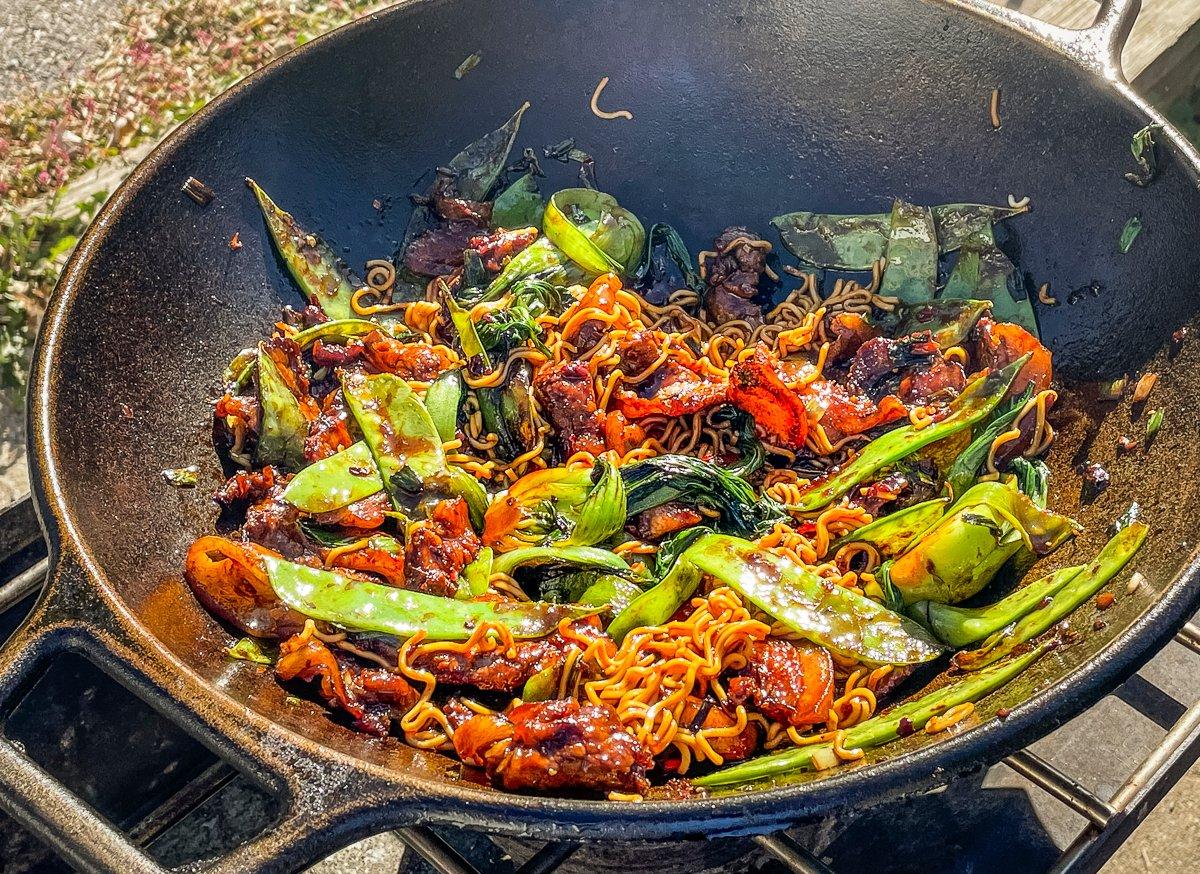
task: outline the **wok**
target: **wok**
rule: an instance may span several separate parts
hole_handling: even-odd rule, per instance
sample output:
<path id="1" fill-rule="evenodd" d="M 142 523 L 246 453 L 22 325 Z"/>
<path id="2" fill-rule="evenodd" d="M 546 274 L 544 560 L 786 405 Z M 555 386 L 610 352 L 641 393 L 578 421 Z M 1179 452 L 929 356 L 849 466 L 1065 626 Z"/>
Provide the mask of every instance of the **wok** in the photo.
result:
<path id="1" fill-rule="evenodd" d="M 428 2 L 404 3 L 311 43 L 237 85 L 170 136 L 113 196 L 71 258 L 48 309 L 37 352 L 29 418 L 35 492 L 52 551 L 53 573 L 31 618 L 0 653 L 0 707 L 9 708 L 49 659 L 65 649 L 81 653 L 281 798 L 285 811 L 277 826 L 213 864 L 220 871 L 297 868 L 354 839 L 405 823 L 443 823 L 536 837 L 652 839 L 771 831 L 811 816 L 928 787 L 993 762 L 1078 713 L 1139 667 L 1200 603 L 1194 545 L 1200 523 L 1200 441 L 1196 441 L 1197 342 L 1167 362 L 1171 332 L 1193 321 L 1200 303 L 1200 157 L 1169 127 L 1160 135 L 1162 176 L 1145 190 L 1125 181 L 1132 132 L 1159 118 L 1124 82 L 1116 61 L 1137 10 L 1136 0 L 1104 2 L 1097 25 L 1082 33 L 1050 27 L 980 1 L 836 0 L 678 3 L 663 0 L 538 3 Z M 532 101 L 519 144 L 541 146 L 572 136 L 596 157 L 600 184 L 646 221 L 670 219 L 695 251 L 731 221 L 766 231 L 769 217 L 790 209 L 873 213 L 897 197 L 921 203 L 1032 197 L 1033 212 L 1010 223 L 1018 263 L 1034 283 L 1049 282 L 1062 303 L 1037 312 L 1064 385 L 1053 452 L 1054 504 L 1074 512 L 1089 532 L 1060 562 L 1096 550 L 1110 521 L 1136 499 L 1153 535 L 1135 564 L 1148 582 L 1109 611 L 1081 642 L 1056 652 L 980 707 L 985 717 L 1004 705 L 1012 713 L 948 739 L 908 738 L 853 768 L 703 799 L 635 804 L 512 795 L 463 781 L 449 758 L 344 730 L 315 705 L 290 705 L 268 672 L 226 659 L 227 633 L 196 603 L 178 578 L 186 546 L 214 523 L 208 494 L 219 472 L 208 442 L 210 407 L 222 366 L 298 296 L 273 256 L 243 176 L 250 175 L 356 262 L 391 253 L 408 217 L 405 197 L 427 170 L 500 121 L 524 100 Z M 154 863 L 7 742 L 0 742 L 0 802 L 83 869 L 157 871 Z M 1163 372 L 1150 404 L 1166 410 L 1166 424 L 1151 449 L 1114 460 L 1116 438 L 1145 428 L 1137 410 L 1098 401 L 1088 384 L 1146 368 Z M 1076 464 L 1091 459 L 1108 464 L 1114 483 L 1097 501 L 1080 508 Z M 607 74 L 606 102 L 633 110 L 633 121 L 601 121 L 588 111 L 589 94 Z M 188 492 L 164 486 L 159 471 L 194 462 L 203 467 L 202 487 Z M 205 209 L 179 192 L 188 175 L 210 184 L 217 198 Z M 1127 255 L 1116 250 L 1121 228 L 1136 214 L 1145 228 Z M 1003 88 L 1002 129 L 992 130 L 985 106 L 994 87 Z M 459 82 L 451 71 L 481 46 L 484 61 Z"/>

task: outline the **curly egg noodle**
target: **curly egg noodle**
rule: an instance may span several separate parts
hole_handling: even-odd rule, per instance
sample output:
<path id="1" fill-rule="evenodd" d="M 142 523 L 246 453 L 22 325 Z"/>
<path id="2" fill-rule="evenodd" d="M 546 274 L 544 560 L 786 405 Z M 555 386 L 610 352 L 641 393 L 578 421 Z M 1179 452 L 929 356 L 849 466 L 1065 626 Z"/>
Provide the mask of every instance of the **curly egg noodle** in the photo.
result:
<path id="1" fill-rule="evenodd" d="M 725 760 L 713 743 L 758 728 L 764 749 L 829 742 L 840 762 L 861 759 L 862 751 L 843 747 L 844 731 L 876 714 L 876 690 L 894 667 L 869 668 L 834 658 L 836 693 L 825 722 L 806 733 L 738 703 L 731 724 L 700 728 L 694 721 L 698 703 L 707 698 L 728 705 L 721 677 L 746 666 L 754 643 L 773 637 L 799 641 L 800 637 L 741 599 L 733 590 L 721 586 L 691 599 L 686 617 L 631 632 L 619 647 L 606 637 L 583 637 L 565 621 L 559 632 L 570 642 L 559 678 L 559 692 L 575 689 L 584 700 L 613 707 L 622 723 L 655 757 L 670 753 L 676 774 L 685 774 L 698 763 L 721 765 Z M 701 315 L 699 294 L 682 288 L 656 306 L 611 276 L 599 279 L 604 294 L 597 295 L 578 285 L 569 290 L 575 299 L 560 315 L 539 317 L 542 349 L 519 345 L 485 374 L 465 376 L 470 388 L 488 388 L 505 384 L 518 361 L 539 368 L 571 361 L 586 363 L 601 412 L 614 411 L 616 391 L 644 383 L 668 362 L 676 362 L 703 377 L 727 379 L 732 368 L 763 346 L 780 358 L 801 356 L 810 362 L 789 388 L 798 389 L 821 378 L 830 348 L 826 317 L 840 313 L 864 314 L 895 309 L 899 301 L 877 294 L 885 262 L 879 260 L 867 285 L 840 278 L 825 298 L 819 292 L 817 274 L 788 270 L 802 278 L 800 286 L 767 313 L 761 326 L 735 320 L 713 325 Z M 848 544 L 831 553 L 834 541 L 873 520 L 865 509 L 835 505 L 819 513 L 776 523 L 756 544 L 862 596 L 883 598 L 874 573 L 883 559 L 876 548 L 866 543 Z M 436 679 L 412 664 L 431 652 L 514 652 L 512 635 L 500 625 L 484 623 L 463 643 L 426 643 L 421 633 L 405 641 L 399 652 L 399 672 L 423 691 L 399 724 L 408 743 L 423 749 L 453 750 L 452 725 L 435 699 Z M 739 436 L 728 419 L 712 410 L 679 416 L 649 415 L 628 426 L 634 436 L 615 460 L 619 465 L 668 453 L 712 459 L 738 450 Z M 482 480 L 504 485 L 545 467 L 550 427 L 536 399 L 530 396 L 536 444 L 510 461 L 498 454 L 499 436 L 486 430 L 477 400 L 472 392 L 464 399 L 465 439 L 445 443 L 446 458 Z M 430 282 L 426 299 L 401 305 L 362 303 L 389 279 L 382 276 L 354 297 L 355 310 L 364 316 L 393 311 L 427 344 L 444 346 L 452 357 L 452 331 Z M 830 442 L 817 413 L 811 413 L 806 449 L 830 468 L 845 461 L 864 434 Z M 809 480 L 787 467 L 770 468 L 762 485 L 763 494 L 785 506 L 796 505 Z M 659 349 L 654 361 L 636 372 L 625 373 L 618 350 L 625 339 L 639 332 L 652 332 Z M 1029 456 L 1044 450 L 1054 435 L 1045 415 L 1048 391 L 1031 398 L 1009 433 L 1016 434 L 1027 416 L 1035 419 L 1036 435 Z M 512 600 L 530 599 L 519 583 L 508 574 L 492 573 L 488 591 Z M 642 568 L 657 550 L 656 545 L 628 539 L 613 551 Z M 521 536 L 535 521 L 527 518 L 498 545 L 501 551 L 529 545 L 536 539 Z M 510 305 L 509 294 L 471 309 L 473 321 Z M 604 326 L 598 340 L 586 348 L 577 346 L 580 329 L 590 323 Z M 930 731 L 949 726 L 970 714 L 967 708 L 940 715 Z M 932 423 L 931 411 L 917 405 L 909 413 L 914 428 Z M 565 465 L 590 467 L 597 461 L 589 453 L 576 453 Z M 989 470 L 1000 447 L 1012 436 L 1001 434 L 989 452 Z M 793 452 L 766 444 L 768 450 L 787 462 L 796 456 Z M 480 703 L 464 699 L 475 713 L 495 712 Z M 949 360 L 966 360 L 959 348 L 948 353 Z M 707 259 L 723 253 L 700 253 L 701 271 Z"/>

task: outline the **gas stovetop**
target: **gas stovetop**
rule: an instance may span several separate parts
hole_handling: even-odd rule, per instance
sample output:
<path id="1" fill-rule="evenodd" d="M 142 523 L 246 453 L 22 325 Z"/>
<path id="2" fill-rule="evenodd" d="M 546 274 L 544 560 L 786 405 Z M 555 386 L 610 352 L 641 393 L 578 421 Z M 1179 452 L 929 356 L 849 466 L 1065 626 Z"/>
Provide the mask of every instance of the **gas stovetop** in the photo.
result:
<path id="1" fill-rule="evenodd" d="M 961 779 L 939 789 L 860 812 L 849 812 L 768 836 L 636 845 L 618 840 L 586 845 L 521 841 L 450 828 L 407 828 L 362 842 L 317 865 L 326 874 L 521 872 L 704 874 L 708 872 L 925 872 L 933 865 L 982 874 L 1036 871 L 1085 872 L 1097 870 L 1200 755 L 1200 627 L 1190 623 L 1169 645 L 1117 691 L 1038 742 L 972 778 Z M 80 655 L 67 654 L 54 658 L 0 725 L 4 736 L 119 827 L 163 866 L 196 868 L 269 827 L 279 811 L 272 797 L 146 706 Z M 29 498 L 0 512 L 0 642 L 6 638 L 28 612 L 48 566 Z M 0 813 L 0 874 L 45 874 L 67 870 L 66 865 L 12 820 Z"/>

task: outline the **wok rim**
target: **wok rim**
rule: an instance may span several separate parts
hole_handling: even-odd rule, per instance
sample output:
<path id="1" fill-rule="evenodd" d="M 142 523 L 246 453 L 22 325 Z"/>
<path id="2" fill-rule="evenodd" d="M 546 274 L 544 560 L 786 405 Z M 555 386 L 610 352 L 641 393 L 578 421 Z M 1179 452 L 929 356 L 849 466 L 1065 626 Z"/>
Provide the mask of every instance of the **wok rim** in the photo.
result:
<path id="1" fill-rule="evenodd" d="M 734 791 L 717 796 L 620 804 L 605 800 L 519 795 L 456 781 L 447 782 L 359 758 L 309 738 L 240 703 L 178 658 L 132 613 L 89 550 L 62 489 L 52 420 L 56 402 L 56 363 L 71 306 L 84 287 L 93 260 L 100 256 L 112 225 L 179 148 L 212 118 L 266 80 L 282 75 L 317 44 L 330 49 L 394 16 L 403 16 L 442 0 L 404 0 L 364 16 L 287 52 L 225 90 L 158 143 L 109 197 L 68 261 L 49 300 L 36 345 L 27 402 L 28 455 L 35 506 L 51 549 L 50 579 L 73 559 L 137 643 L 165 669 L 185 675 L 223 718 L 244 720 L 307 756 L 353 768 L 399 798 L 415 790 L 428 794 L 414 803 L 421 821 L 461 824 L 502 834 L 533 835 L 545 839 L 612 838 L 612 826 L 621 825 L 621 840 L 655 840 L 697 833 L 727 836 L 767 832 L 855 805 L 871 805 L 899 795 L 920 791 L 981 770 L 1039 738 L 1093 705 L 1160 651 L 1200 605 L 1200 548 L 1193 550 L 1175 578 L 1165 586 L 1159 598 L 1101 651 L 1015 707 L 1009 716 L 879 762 L 841 769 L 823 778 L 790 785 Z M 1165 124 L 1174 148 L 1200 178 L 1200 156 L 1162 116 L 1123 82 L 1090 69 L 1067 50 L 979 0 L 931 0 L 936 5 L 984 19 L 993 26 L 1006 28 L 1033 44 L 1059 50 L 1149 120 Z M 382 805 L 369 815 L 374 830 L 412 820 Z M 365 811 L 343 802 L 346 815 Z M 185 722 L 199 723 L 194 711 Z"/>

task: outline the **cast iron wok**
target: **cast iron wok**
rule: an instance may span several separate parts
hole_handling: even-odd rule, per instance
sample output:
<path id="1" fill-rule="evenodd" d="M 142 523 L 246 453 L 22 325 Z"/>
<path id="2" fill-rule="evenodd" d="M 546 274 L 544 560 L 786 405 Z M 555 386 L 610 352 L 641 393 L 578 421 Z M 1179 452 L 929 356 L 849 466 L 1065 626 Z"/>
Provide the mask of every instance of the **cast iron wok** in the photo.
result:
<path id="1" fill-rule="evenodd" d="M 1126 182 L 1131 134 L 1156 117 L 1123 83 L 1114 60 L 1136 12 L 1136 0 L 1103 4 L 1099 26 L 1081 34 L 1049 28 L 978 2 L 811 0 L 807 2 L 428 2 L 406 3 L 313 42 L 232 89 L 167 139 L 113 197 L 73 256 L 50 305 L 38 348 L 29 419 L 36 494 L 53 553 L 54 573 L 31 619 L 0 654 L 0 706 L 9 706 L 56 651 L 80 651 L 284 800 L 280 824 L 214 865 L 220 871 L 296 868 L 358 837 L 402 824 L 440 822 L 540 837 L 645 839 L 770 831 L 807 817 L 929 786 L 994 761 L 1080 711 L 1141 665 L 1198 605 L 1194 536 L 1200 528 L 1200 450 L 1195 442 L 1196 342 L 1168 363 L 1169 335 L 1195 317 L 1200 266 L 1198 156 L 1170 128 L 1162 133 L 1162 177 L 1144 190 Z M 507 794 L 461 780 L 450 759 L 349 732 L 315 705 L 291 705 L 267 671 L 225 658 L 229 637 L 178 580 L 185 547 L 214 523 L 208 494 L 218 472 L 208 441 L 210 405 L 224 363 L 298 297 L 273 255 L 242 177 L 249 175 L 358 263 L 393 251 L 420 176 L 526 101 L 531 101 L 519 144 L 541 146 L 572 136 L 596 157 L 600 184 L 646 221 L 671 220 L 695 251 L 731 221 L 767 231 L 769 216 L 789 210 L 879 211 L 895 196 L 922 203 L 1032 196 L 1034 210 L 1012 223 L 1010 245 L 1034 283 L 1049 282 L 1063 304 L 1037 311 L 1065 390 L 1054 451 L 1055 505 L 1073 511 L 1089 530 L 1060 562 L 1096 549 L 1110 521 L 1136 499 L 1154 533 L 1135 565 L 1149 583 L 1103 616 L 1106 627 L 1057 652 L 980 708 L 984 716 L 1008 706 L 1012 714 L 936 744 L 917 737 L 856 768 L 697 800 L 628 804 Z M 12 747 L 0 742 L 0 802 L 84 869 L 156 871 L 154 863 Z M 1126 405 L 1096 402 L 1087 384 L 1146 367 L 1163 373 L 1150 405 L 1166 409 L 1166 425 L 1151 449 L 1114 460 L 1116 438 L 1145 428 Z M 1076 464 L 1089 459 L 1107 463 L 1114 483 L 1096 502 L 1079 508 Z M 588 96 L 607 74 L 607 103 L 633 111 L 633 121 L 602 121 L 588 112 Z M 159 471 L 195 461 L 203 466 L 202 488 L 186 492 L 165 486 Z M 179 192 L 188 175 L 210 184 L 217 199 L 203 208 Z M 1128 255 L 1116 251 L 1121 228 L 1136 214 L 1145 228 Z M 1003 88 L 1002 129 L 992 130 L 985 104 L 994 87 Z M 451 74 L 464 57 L 482 47 L 483 62 L 459 82 Z M 1092 629 L 1088 606 L 1077 625 Z"/>

